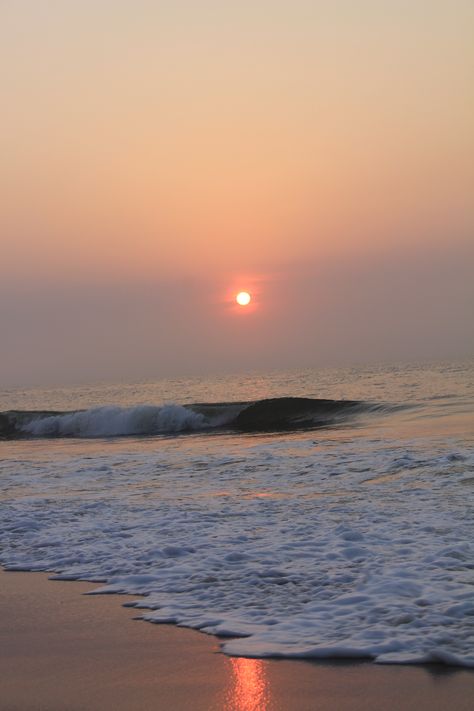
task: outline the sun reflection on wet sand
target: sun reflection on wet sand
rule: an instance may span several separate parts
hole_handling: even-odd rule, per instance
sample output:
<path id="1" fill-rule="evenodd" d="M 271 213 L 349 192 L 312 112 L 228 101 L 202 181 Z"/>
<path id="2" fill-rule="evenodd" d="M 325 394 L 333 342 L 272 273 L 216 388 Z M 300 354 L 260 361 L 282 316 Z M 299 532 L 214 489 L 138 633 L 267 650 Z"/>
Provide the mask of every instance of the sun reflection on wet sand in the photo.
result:
<path id="1" fill-rule="evenodd" d="M 266 673 L 265 662 L 257 659 L 231 658 L 229 662 L 231 666 L 233 674 L 231 685 L 227 694 L 224 709 L 227 711 L 267 711 L 270 707 L 270 689 Z"/>

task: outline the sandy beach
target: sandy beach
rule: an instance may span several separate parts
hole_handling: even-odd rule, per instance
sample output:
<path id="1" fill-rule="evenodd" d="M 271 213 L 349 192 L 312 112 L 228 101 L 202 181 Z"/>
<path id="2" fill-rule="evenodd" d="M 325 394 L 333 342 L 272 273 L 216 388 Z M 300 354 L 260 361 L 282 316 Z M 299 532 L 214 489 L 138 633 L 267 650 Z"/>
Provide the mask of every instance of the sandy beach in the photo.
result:
<path id="1" fill-rule="evenodd" d="M 233 659 L 220 653 L 218 639 L 201 633 L 168 625 L 153 625 L 135 620 L 136 610 L 120 606 L 130 598 L 113 596 L 87 596 L 82 594 L 95 587 L 89 583 L 49 581 L 47 574 L 0 571 L 0 710 L 5 711 L 38 711 L 129 710 L 138 711 L 180 709 L 243 711 L 310 710 L 325 711 L 383 709 L 387 711 L 471 709 L 474 698 L 474 673 L 467 670 L 433 666 L 429 667 L 385 666 L 368 663 L 321 663 L 298 661 Z"/>

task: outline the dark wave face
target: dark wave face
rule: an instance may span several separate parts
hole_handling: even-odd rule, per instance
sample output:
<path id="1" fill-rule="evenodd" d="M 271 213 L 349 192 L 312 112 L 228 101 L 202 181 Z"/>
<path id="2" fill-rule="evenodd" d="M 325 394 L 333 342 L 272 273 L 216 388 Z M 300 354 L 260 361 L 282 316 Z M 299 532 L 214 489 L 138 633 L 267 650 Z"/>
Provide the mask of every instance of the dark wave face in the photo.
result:
<path id="1" fill-rule="evenodd" d="M 293 398 L 289 397 L 263 400 L 250 404 L 241 411 L 235 420 L 234 425 L 237 429 L 245 431 L 277 430 L 324 427 L 370 407 L 362 402 L 352 401 L 342 401 L 302 398 Z"/>
<path id="2" fill-rule="evenodd" d="M 270 432 L 332 426 L 362 413 L 381 409 L 381 406 L 360 401 L 334 400 L 288 397 L 282 397 L 249 402 L 217 403 L 185 405 L 168 404 L 160 406 L 142 405 L 128 408 L 108 406 L 76 411 L 29 411 L 13 410 L 0 413 L 0 439 L 73 437 L 84 438 L 131 436 L 145 436 L 214 430 L 228 430 L 246 432 Z"/>

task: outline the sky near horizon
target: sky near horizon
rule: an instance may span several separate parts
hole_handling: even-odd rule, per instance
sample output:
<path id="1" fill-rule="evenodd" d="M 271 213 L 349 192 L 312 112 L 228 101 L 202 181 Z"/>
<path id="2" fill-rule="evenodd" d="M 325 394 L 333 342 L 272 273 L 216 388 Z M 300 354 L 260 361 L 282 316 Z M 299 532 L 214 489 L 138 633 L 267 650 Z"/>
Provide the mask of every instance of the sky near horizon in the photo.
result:
<path id="1" fill-rule="evenodd" d="M 150 377 L 255 368 L 343 364 L 381 360 L 463 357 L 473 354 L 474 258 L 474 3 L 470 0 L 332 0 L 257 0 L 232 3 L 187 0 L 4 0 L 0 5 L 1 164 L 0 169 L 0 385 Z M 238 311 L 230 301 L 239 289 L 248 289 L 254 297 L 252 309 Z"/>

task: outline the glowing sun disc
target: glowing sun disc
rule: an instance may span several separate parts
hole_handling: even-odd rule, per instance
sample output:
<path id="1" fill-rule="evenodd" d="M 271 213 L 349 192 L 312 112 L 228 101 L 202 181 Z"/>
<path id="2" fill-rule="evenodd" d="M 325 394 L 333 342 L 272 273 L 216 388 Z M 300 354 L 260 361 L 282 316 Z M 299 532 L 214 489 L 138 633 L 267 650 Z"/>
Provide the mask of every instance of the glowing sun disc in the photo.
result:
<path id="1" fill-rule="evenodd" d="M 243 291 L 237 294 L 236 298 L 236 302 L 241 306 L 246 306 L 250 303 L 251 299 L 251 295 L 247 292 Z"/>

